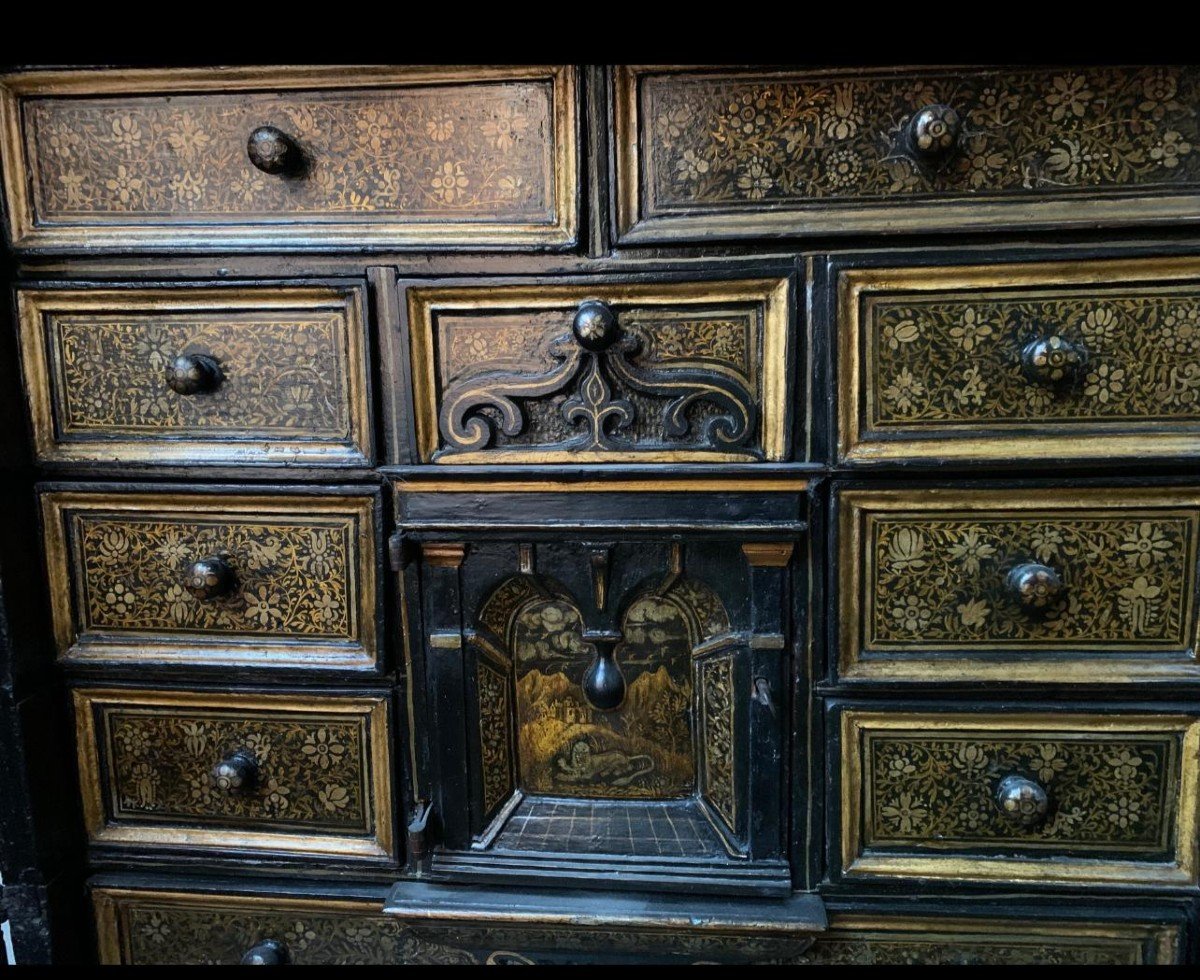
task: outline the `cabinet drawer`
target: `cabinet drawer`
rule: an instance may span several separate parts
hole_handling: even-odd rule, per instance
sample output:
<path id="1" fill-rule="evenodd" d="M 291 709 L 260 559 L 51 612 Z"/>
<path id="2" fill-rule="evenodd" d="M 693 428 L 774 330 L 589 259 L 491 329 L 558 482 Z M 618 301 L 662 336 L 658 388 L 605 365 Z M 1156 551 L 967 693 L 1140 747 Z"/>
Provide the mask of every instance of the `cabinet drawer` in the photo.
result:
<path id="1" fill-rule="evenodd" d="M 643 901 L 643 914 L 631 914 L 619 899 L 582 909 L 580 901 L 561 896 L 557 912 L 545 901 L 536 909 L 528 907 L 548 895 L 501 893 L 514 901 L 512 907 L 503 910 L 481 890 L 453 889 L 453 901 L 382 913 L 384 901 L 295 894 L 212 894 L 104 886 L 92 888 L 103 964 L 238 964 L 251 949 L 269 947 L 288 964 L 474 965 L 478 964 L 755 962 L 791 960 L 811 944 L 814 931 L 825 923 L 787 921 L 784 917 L 800 909 L 810 911 L 821 904 L 808 896 L 755 911 L 774 917 L 772 921 L 749 922 L 745 909 L 727 907 L 714 915 L 666 919 Z M 425 895 L 429 886 L 405 882 L 396 890 Z M 692 901 L 709 911 L 713 904 L 695 896 Z"/>
<path id="2" fill-rule="evenodd" d="M 260 852 L 342 859 L 387 859 L 394 856 L 388 697 L 384 694 L 352 696 L 303 693 L 269 694 L 77 689 L 74 696 L 81 785 L 88 835 L 93 844 L 214 850 L 218 856 Z"/>
<path id="3" fill-rule="evenodd" d="M 1078 68 L 980 69 L 948 68 L 812 71 L 644 68 L 617 68 L 615 87 L 618 225 L 623 242 L 640 242 L 822 233 L 922 232 L 1178 220 L 1197 213 L 1200 175 L 1200 133 L 1195 106 L 1200 98 L 1200 74 L 1193 67 L 1092 67 Z"/>
<path id="4" fill-rule="evenodd" d="M 838 492 L 839 634 L 841 676 L 850 678 L 938 681 L 983 680 L 1062 682 L 1125 682 L 1197 678 L 1197 539 L 1200 534 L 1200 494 L 1193 488 L 1040 488 L 987 490 L 940 488 L 885 490 L 848 489 Z"/>
<path id="5" fill-rule="evenodd" d="M 408 291 L 418 459 L 444 463 L 703 462 L 747 462 L 786 459 L 791 347 L 789 317 L 792 285 L 789 278 L 717 282 L 544 284 L 534 285 L 413 286 Z"/>
<path id="6" fill-rule="evenodd" d="M 1150 886 L 1188 886 L 1196 883 L 1197 752 L 1200 747 L 1200 722 L 1188 716 L 1107 712 L 1103 714 L 991 712 L 958 714 L 846 709 L 841 716 L 841 844 L 844 875 Z"/>
<path id="7" fill-rule="evenodd" d="M 362 289 L 352 287 L 280 287 L 265 288 L 23 290 L 18 293 L 24 378 L 34 425 L 37 456 L 42 462 L 347 464 L 370 465 L 372 456 Z"/>
<path id="8" fill-rule="evenodd" d="M 943 459 L 1003 463 L 1018 459 L 1195 457 L 1200 450 L 1200 259 L 1184 257 L 998 265 L 855 269 L 842 272 L 838 285 L 840 458 L 853 464 L 906 459 Z"/>
<path id="9" fill-rule="evenodd" d="M 564 67 L 259 68 L 28 72 L 0 78 L 0 103 L 11 236 L 17 248 L 83 248 L 267 246 L 454 245 L 567 245 L 575 236 L 577 183 L 575 71 Z"/>
<path id="10" fill-rule="evenodd" d="M 1017 919 L 991 916 L 986 919 L 937 916 L 868 915 L 847 913 L 830 915 L 829 929 L 802 959 L 803 963 L 836 965 L 992 965 L 1008 967 L 1019 965 L 1092 965 L 1175 964 L 1181 962 L 1181 927 L 1148 922 Z"/>
<path id="11" fill-rule="evenodd" d="M 379 501 L 372 491 L 342 488 L 338 495 L 286 493 L 261 494 L 50 490 L 41 496 L 56 639 L 59 653 L 67 659 L 372 669 L 376 662 L 378 600 L 376 567 Z"/>

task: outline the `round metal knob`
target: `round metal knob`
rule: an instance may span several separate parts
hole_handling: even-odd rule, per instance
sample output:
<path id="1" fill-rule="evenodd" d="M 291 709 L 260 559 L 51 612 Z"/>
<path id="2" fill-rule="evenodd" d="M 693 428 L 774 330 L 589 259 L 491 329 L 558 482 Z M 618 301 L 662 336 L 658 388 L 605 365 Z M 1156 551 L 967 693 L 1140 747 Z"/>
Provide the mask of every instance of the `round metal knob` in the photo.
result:
<path id="1" fill-rule="evenodd" d="M 284 175 L 298 171 L 301 167 L 302 155 L 294 140 L 278 128 L 271 126 L 263 126 L 256 129 L 250 134 L 247 144 L 247 153 L 252 164 L 261 171 L 274 175 Z"/>
<path id="2" fill-rule="evenodd" d="M 212 600 L 228 594 L 234 588 L 236 577 L 232 568 L 224 558 L 214 555 L 196 561 L 190 564 L 185 572 L 184 587 L 199 600 Z"/>
<path id="3" fill-rule="evenodd" d="M 237 794 L 250 790 L 256 783 L 259 771 L 258 762 L 249 750 L 239 749 L 224 758 L 211 769 L 210 776 L 215 788 L 233 794 Z"/>
<path id="4" fill-rule="evenodd" d="M 1018 775 L 1010 775 L 1001 780 L 996 791 L 996 804 L 1004 816 L 1017 825 L 1024 827 L 1033 827 L 1043 821 L 1049 809 L 1049 796 L 1046 790 L 1035 781 Z"/>
<path id="5" fill-rule="evenodd" d="M 607 304 L 594 300 L 588 300 L 580 304 L 573 320 L 572 329 L 577 342 L 587 350 L 597 352 L 610 347 L 620 334 L 616 316 Z"/>
<path id="6" fill-rule="evenodd" d="M 942 104 L 934 104 L 923 107 L 915 113 L 909 121 L 907 134 L 910 153 L 921 162 L 928 164 L 942 162 L 952 154 L 958 147 L 962 131 L 962 121 L 960 115 L 953 107 Z"/>
<path id="7" fill-rule="evenodd" d="M 290 962 L 287 947 L 282 943 L 273 939 L 265 939 L 250 948 L 242 957 L 240 961 L 241 965 L 264 965 L 271 966 L 284 965 Z"/>
<path id="8" fill-rule="evenodd" d="M 222 373 L 218 363 L 211 355 L 201 354 L 183 354 L 173 359 L 166 367 L 166 380 L 169 387 L 178 394 L 191 395 L 213 391 L 218 387 L 222 379 Z"/>
<path id="9" fill-rule="evenodd" d="M 1031 341 L 1021 351 L 1022 367 L 1027 378 L 1036 383 L 1046 385 L 1058 385 L 1072 382 L 1078 377 L 1087 357 L 1083 348 L 1056 335 Z"/>
<path id="10" fill-rule="evenodd" d="M 1012 597 L 1027 611 L 1036 611 L 1041 610 L 1058 600 L 1065 591 L 1065 586 L 1058 572 L 1049 566 L 1036 563 L 1022 563 L 1011 569 L 1007 578 L 1007 587 Z"/>

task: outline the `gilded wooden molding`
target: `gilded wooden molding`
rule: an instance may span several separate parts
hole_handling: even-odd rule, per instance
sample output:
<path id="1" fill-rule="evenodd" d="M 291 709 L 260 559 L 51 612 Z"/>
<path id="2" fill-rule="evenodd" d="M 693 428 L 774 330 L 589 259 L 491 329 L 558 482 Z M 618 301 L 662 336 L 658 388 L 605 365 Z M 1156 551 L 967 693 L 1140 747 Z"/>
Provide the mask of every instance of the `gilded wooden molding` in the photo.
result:
<path id="1" fill-rule="evenodd" d="M 43 527 L 55 638 L 59 656 L 67 660 L 236 664 L 305 667 L 374 667 L 377 657 L 375 499 L 371 495 L 317 496 L 52 491 L 41 495 Z M 197 599 L 181 586 L 187 564 L 214 551 L 226 553 L 238 579 L 231 595 L 207 601 Z"/>
<path id="2" fill-rule="evenodd" d="M 1128 884 L 1154 888 L 1195 885 L 1197 878 L 1198 753 L 1200 749 L 1200 720 L 1180 715 L 1110 715 L 1001 713 L 979 714 L 901 713 L 846 709 L 841 716 L 841 854 L 843 875 L 976 881 L 1047 882 L 1096 885 Z M 1087 806 L 1103 807 L 1105 816 L 1119 829 L 1137 826 L 1131 796 L 1087 797 L 1091 786 L 1074 789 L 1045 827 L 1015 828 L 1006 836 L 998 832 L 975 840 L 933 833 L 926 839 L 915 838 L 904 845 L 874 845 L 870 829 L 877 815 L 915 827 L 917 819 L 969 803 L 953 798 L 955 778 L 980 801 L 992 795 L 991 783 L 1011 767 L 1026 768 L 1052 788 L 1059 772 L 1077 778 L 1058 750 L 1069 744 L 1111 743 L 1114 779 L 1137 779 L 1143 762 L 1136 746 L 1155 741 L 1173 746 L 1162 771 L 1148 771 L 1146 775 L 1163 779 L 1157 795 L 1163 808 L 1155 825 L 1156 840 L 1122 846 L 1110 840 L 1091 842 L 1053 839 L 1059 825 L 1088 820 Z M 921 752 L 922 739 L 960 745 L 954 777 L 948 763 L 944 776 L 932 761 L 930 774 L 952 796 L 933 807 L 919 801 L 917 790 L 895 803 L 881 802 L 874 772 L 867 772 L 871 737 L 880 734 L 911 740 L 914 752 Z M 916 764 L 911 761 L 891 771 L 894 778 L 916 777 Z M 1026 857 L 1005 856 L 1015 849 L 1032 852 Z M 1021 762 L 1025 746 L 1033 755 Z M 914 765 L 912 775 L 901 771 Z M 1122 755 L 1119 743 L 1128 743 Z"/>
<path id="3" fill-rule="evenodd" d="M 624 244 L 807 233 L 916 232 L 1175 221 L 1200 214 L 1198 136 L 1194 101 L 1198 80 L 1190 68 L 1089 66 L 1083 69 L 946 67 L 810 70 L 806 71 L 675 66 L 618 66 L 614 78 L 617 235 Z M 954 105 L 964 119 L 960 149 L 942 166 L 928 166 L 913 158 L 904 141 L 910 119 L 922 107 L 939 103 Z"/>
<path id="4" fill-rule="evenodd" d="M 15 73 L 0 78 L 0 118 L 11 238 L 17 248 L 212 248 L 274 246 L 282 241 L 303 247 L 397 246 L 526 246 L 571 244 L 577 235 L 578 172 L 576 70 L 571 66 L 347 67 L 73 70 Z M 311 154 L 311 174 L 291 183 L 257 173 L 245 159 L 245 139 L 264 117 L 279 124 Z M 463 130 L 465 105 L 487 108 L 485 96 L 495 89 L 497 107 L 525 99 L 531 114 L 490 119 Z M 472 174 L 460 162 L 488 156 L 493 172 Z M 89 194 L 112 198 L 102 211 L 88 210 Z M 130 171 L 122 161 L 131 150 L 145 151 Z M 339 166 L 360 168 L 341 175 L 347 186 L 338 193 Z M 492 184 L 489 198 L 474 203 L 472 195 Z M 99 170 L 93 187 L 86 186 L 87 167 Z M 46 204 L 50 190 L 62 197 L 61 207 Z M 459 102 L 464 88 L 472 94 L 469 103 Z M 46 183 L 57 174 L 64 187 Z M 376 198 L 392 204 L 377 210 Z M 158 160 L 161 175 L 146 160 Z"/>
<path id="5" fill-rule="evenodd" d="M 838 458 L 856 464 L 920 458 L 996 462 L 1016 457 L 1057 459 L 1125 456 L 1145 459 L 1194 456 L 1200 443 L 1200 378 L 1194 361 L 1200 348 L 1200 329 L 1192 323 L 1200 298 L 1193 283 L 1200 275 L 1200 260 L 1188 256 L 915 268 L 858 269 L 841 272 L 838 282 L 839 361 L 838 406 Z M 1087 352 L 1087 363 L 1076 385 L 1059 390 L 1018 379 L 1021 342 L 1048 333 L 1064 333 Z M 933 335 L 939 348 L 955 348 L 961 370 L 923 366 L 914 371 L 898 364 Z M 886 397 L 906 412 L 891 412 L 886 425 L 876 424 L 877 406 Z M 897 362 L 884 378 L 875 371 L 881 349 Z M 932 310 L 923 321 L 902 314 L 906 299 L 914 311 Z M 901 310 L 884 323 L 874 319 L 877 309 Z M 934 396 L 961 406 L 946 412 L 933 405 Z M 951 371 L 951 379 L 928 372 Z M 922 417 L 906 424 L 903 414 Z M 1003 389 L 999 402 L 988 394 Z"/>
<path id="6" fill-rule="evenodd" d="M 42 462 L 247 463 L 299 463 L 368 465 L 374 456 L 367 382 L 363 298 L 359 288 L 274 286 L 183 289 L 19 290 L 18 303 L 23 376 L 33 422 L 35 453 Z M 215 392 L 198 396 L 177 395 L 166 384 L 166 367 L 176 355 L 198 351 L 215 356 L 225 377 Z"/>
<path id="7" fill-rule="evenodd" d="M 601 480 L 529 480 L 511 479 L 476 481 L 433 479 L 411 473 L 395 480 L 397 493 L 569 493 L 620 492 L 651 493 L 672 492 L 685 493 L 708 492 L 730 492 L 730 479 L 683 479 L 651 477 L 637 478 L 609 478 Z M 765 478 L 739 474 L 737 484 L 738 491 L 757 493 L 787 492 L 805 493 L 809 486 L 809 480 L 794 478 Z"/>
<path id="8" fill-rule="evenodd" d="M 847 489 L 838 494 L 839 675 L 851 679 L 926 681 L 990 680 L 1097 683 L 1196 677 L 1200 625 L 1197 614 L 1197 557 L 1200 544 L 1200 493 L 1176 488 L 1072 488 L 1068 490 L 974 490 L 942 487 L 928 491 Z M 1005 592 L 1005 570 L 1020 561 L 1046 561 L 1064 575 L 1066 595 L 1038 616 L 1022 611 Z"/>
<path id="9" fill-rule="evenodd" d="M 795 542 L 745 542 L 740 546 L 750 566 L 763 567 L 773 567 L 782 568 L 788 566 L 795 548 Z"/>
<path id="10" fill-rule="evenodd" d="M 93 688 L 78 688 L 73 691 L 78 759 L 86 829 L 91 843 L 135 847 L 211 847 L 224 853 L 262 850 L 335 859 L 392 859 L 395 845 L 392 814 L 391 755 L 388 697 L 382 695 L 228 694 Z M 306 789 L 271 776 L 271 756 L 279 747 L 252 738 L 254 752 L 261 757 L 264 785 L 252 791 L 263 798 L 263 815 L 244 814 L 239 818 L 220 812 L 215 801 L 211 818 L 205 819 L 203 799 L 194 814 L 155 817 L 156 801 L 142 796 L 144 814 L 117 812 L 109 719 L 115 711 L 150 719 L 182 715 L 234 719 L 284 721 L 310 731 L 304 744 L 313 750 L 296 749 L 297 766 L 302 758 L 319 776 L 321 751 L 332 746 L 331 738 L 320 739 L 321 722 L 337 718 L 360 725 L 363 741 L 358 745 L 363 826 L 353 832 L 285 818 L 289 796 L 303 796 Z M 196 756 L 196 778 L 201 781 L 229 747 L 215 738 L 210 743 L 194 723 L 188 750 Z M 148 756 L 143 774 L 133 776 L 139 788 L 160 778 Z M 145 751 L 170 749 L 171 742 L 146 742 Z M 336 807 L 344 798 L 325 789 L 330 805 Z"/>
<path id="11" fill-rule="evenodd" d="M 438 567 L 456 568 L 460 567 L 467 553 L 467 544 L 462 542 L 422 542 L 421 547 L 422 555 L 427 564 Z"/>
<path id="12" fill-rule="evenodd" d="M 693 283 L 432 287 L 410 287 L 408 299 L 417 440 L 422 461 L 443 463 L 738 462 L 785 459 L 789 346 L 788 279 Z M 623 334 L 613 349 L 626 343 L 634 353 L 621 353 L 598 369 L 596 358 L 572 343 L 572 318 L 581 303 L 598 301 L 616 310 Z M 655 416 L 683 405 L 707 407 L 715 399 L 703 425 Z M 703 433 L 741 433 L 732 446 L 706 442 Z M 587 414 L 598 432 L 587 442 L 577 424 Z M 536 416 L 520 408 L 513 398 L 523 398 L 540 407 Z M 617 430 L 632 432 L 615 439 L 606 418 L 617 412 Z M 737 417 L 724 414 L 735 401 L 741 406 Z M 499 411 L 498 422 L 485 413 Z"/>

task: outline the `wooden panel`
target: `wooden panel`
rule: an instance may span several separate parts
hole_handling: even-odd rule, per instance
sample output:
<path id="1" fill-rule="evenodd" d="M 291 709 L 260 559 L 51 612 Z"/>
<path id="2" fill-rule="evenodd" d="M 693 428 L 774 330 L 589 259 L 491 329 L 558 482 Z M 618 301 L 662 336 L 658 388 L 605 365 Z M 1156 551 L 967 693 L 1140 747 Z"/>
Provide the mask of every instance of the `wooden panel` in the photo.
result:
<path id="1" fill-rule="evenodd" d="M 1197 677 L 1197 543 L 1200 536 L 1200 497 L 1195 490 L 1170 488 L 991 490 L 939 488 L 935 490 L 844 490 L 839 493 L 840 672 L 843 677 L 927 681 L 988 680 L 1096 683 Z M 1042 608 L 1026 609 L 1011 592 L 1007 576 L 1022 563 L 1042 564 L 1059 574 L 1065 591 Z"/>
<path id="2" fill-rule="evenodd" d="M 389 858 L 393 853 L 390 740 L 386 695 L 232 694 L 93 689 L 74 690 L 81 786 L 88 834 L 92 843 L 147 847 L 210 847 L 222 854 L 264 850 L 329 858 Z M 212 776 L 213 767 L 236 752 L 248 753 L 258 774 L 238 792 L 221 789 Z"/>
<path id="3" fill-rule="evenodd" d="M 880 712 L 846 709 L 841 718 L 841 824 L 844 875 L 1159 886 L 1188 885 L 1196 882 L 1196 753 L 1200 745 L 1200 722 L 1184 716 L 1107 713 L 1103 715 L 995 713 L 963 714 Z M 997 797 L 1001 781 L 1012 775 L 1038 784 L 1050 801 L 1042 821 L 1023 826 L 1008 818 Z"/>
<path id="4" fill-rule="evenodd" d="M 1141 458 L 1195 456 L 1200 450 L 1200 260 L 1177 258 L 848 270 L 839 279 L 839 455 L 844 461 L 865 463 L 904 459 L 955 459 L 1004 463 L 1016 458 L 1056 460 L 1120 455 Z M 1072 364 L 1057 382 L 1042 381 L 1030 374 L 1025 351 L 1036 357 L 1037 344 L 1055 344 L 1072 355 Z"/>
<path id="5" fill-rule="evenodd" d="M 249 664 L 277 666 L 373 668 L 376 656 L 376 496 L 360 491 L 342 496 L 95 492 L 44 492 L 42 500 L 56 639 L 60 655 L 72 660 L 160 661 L 194 664 Z M 228 593 L 208 599 L 193 596 L 186 584 L 190 564 L 218 555 L 234 573 Z"/>
<path id="6" fill-rule="evenodd" d="M 278 286 L 266 288 L 23 290 L 18 293 L 24 376 L 33 419 L 38 459 L 51 462 L 248 463 L 369 464 L 372 456 L 371 418 L 367 395 L 366 340 L 361 289 Z M 182 395 L 168 385 L 168 369 L 181 354 L 214 359 L 219 373 L 213 389 Z"/>
<path id="7" fill-rule="evenodd" d="M 1200 99 L 1200 74 L 1190 67 L 985 69 L 951 68 L 810 71 L 644 68 L 617 68 L 615 115 L 618 223 L 622 240 L 629 242 L 829 233 L 922 232 L 1195 219 L 1200 208 L 1200 134 L 1196 106 Z M 953 106 L 962 125 L 954 154 L 933 164 L 920 161 L 906 139 L 910 122 L 925 106 Z"/>
<path id="8" fill-rule="evenodd" d="M 442 463 L 701 462 L 780 460 L 786 458 L 789 367 L 789 281 L 751 280 L 738 282 L 508 286 L 414 286 L 408 292 L 418 447 L 422 460 Z M 573 324 L 583 303 L 603 302 L 616 320 L 607 345 L 593 352 L 574 336 Z"/>
<path id="9" fill-rule="evenodd" d="M 560 67 L 468 68 L 344 68 L 324 67 L 31 72 L 6 76 L 0 90 L 11 233 L 16 247 L 211 247 L 249 245 L 566 245 L 575 239 L 577 186 L 574 70 Z M 254 168 L 246 151 L 250 133 L 263 125 L 283 131 L 299 148 L 305 164 L 291 175 L 271 175 Z"/>

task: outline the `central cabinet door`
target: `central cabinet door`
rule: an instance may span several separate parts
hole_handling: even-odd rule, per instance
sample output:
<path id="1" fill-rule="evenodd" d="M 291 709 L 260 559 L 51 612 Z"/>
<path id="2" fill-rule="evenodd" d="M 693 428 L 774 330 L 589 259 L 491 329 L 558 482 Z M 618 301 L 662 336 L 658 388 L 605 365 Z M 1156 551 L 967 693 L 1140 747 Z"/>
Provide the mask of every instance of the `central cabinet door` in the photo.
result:
<path id="1" fill-rule="evenodd" d="M 709 479 L 644 482 L 607 477 L 595 481 L 407 482 L 396 487 L 411 647 L 415 659 L 417 735 L 425 738 L 435 841 L 426 870 L 436 879 L 519 881 L 718 893 L 783 894 L 791 889 L 785 846 L 788 777 L 784 747 L 792 703 L 788 687 L 799 612 L 793 608 L 793 569 L 805 518 L 805 482 L 789 478 L 728 484 Z"/>

